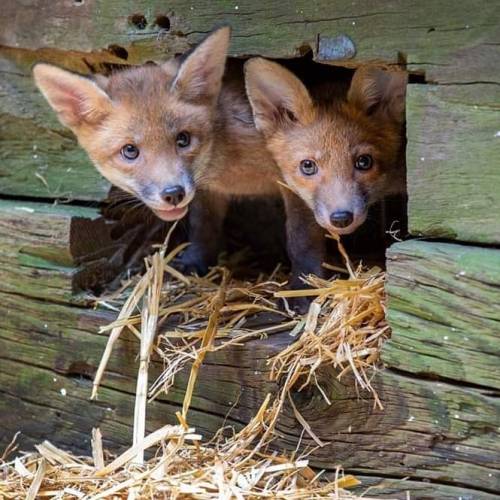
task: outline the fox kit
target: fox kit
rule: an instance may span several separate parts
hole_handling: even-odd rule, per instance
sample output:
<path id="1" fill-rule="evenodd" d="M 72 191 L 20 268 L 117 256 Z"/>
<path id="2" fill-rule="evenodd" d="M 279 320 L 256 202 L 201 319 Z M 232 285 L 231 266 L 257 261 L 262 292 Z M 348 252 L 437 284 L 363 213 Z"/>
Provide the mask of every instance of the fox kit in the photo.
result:
<path id="1" fill-rule="evenodd" d="M 173 59 L 159 66 L 149 65 L 124 70 L 105 78 L 90 79 L 47 64 L 37 64 L 33 70 L 36 83 L 63 123 L 73 131 L 97 168 L 109 181 L 143 201 L 160 218 L 168 221 L 181 218 L 189 211 L 191 245 L 182 257 L 181 268 L 202 273 L 215 263 L 222 234 L 222 224 L 230 198 L 236 196 L 279 195 L 279 170 L 265 146 L 264 138 L 255 128 L 251 109 L 245 91 L 242 67 L 234 69 L 228 67 L 223 81 L 230 34 L 229 28 L 221 28 L 210 35 L 190 53 L 179 59 Z M 308 235 L 296 206 L 302 204 L 296 196 L 289 205 L 289 228 L 297 236 L 304 235 L 291 251 L 294 278 L 291 285 L 301 285 L 298 276 L 302 273 L 321 272 L 317 266 L 318 258 L 311 259 L 308 249 L 315 246 L 314 237 Z"/>
<path id="2" fill-rule="evenodd" d="M 58 116 L 61 122 L 72 130 L 96 167 L 110 182 L 143 201 L 161 219 L 170 221 L 184 217 L 195 193 L 196 180 L 205 175 L 213 155 L 217 100 L 219 96 L 229 36 L 228 28 L 216 32 L 182 63 L 173 59 L 159 66 L 147 65 L 117 72 L 108 78 L 100 76 L 94 79 L 84 77 L 47 64 L 37 64 L 33 70 L 35 82 Z M 201 56 L 206 64 L 203 68 L 192 64 L 192 58 Z"/>
<path id="3" fill-rule="evenodd" d="M 347 95 L 339 96 L 333 82 L 313 87 L 311 94 L 297 77 L 279 64 L 259 58 L 248 60 L 245 67 L 247 93 L 253 109 L 256 126 L 262 133 L 287 185 L 301 198 L 313 213 L 317 223 L 330 232 L 341 235 L 351 233 L 365 221 L 369 206 L 387 195 L 404 192 L 405 185 L 404 162 L 404 118 L 406 75 L 402 72 L 391 72 L 369 66 L 361 68 L 354 73 Z"/>

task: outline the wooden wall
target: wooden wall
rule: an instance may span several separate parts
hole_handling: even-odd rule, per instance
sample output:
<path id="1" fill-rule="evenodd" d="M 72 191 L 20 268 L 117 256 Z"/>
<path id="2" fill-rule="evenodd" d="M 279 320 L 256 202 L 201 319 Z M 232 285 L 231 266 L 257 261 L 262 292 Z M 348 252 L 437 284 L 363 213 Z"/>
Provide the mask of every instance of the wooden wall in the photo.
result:
<path id="1" fill-rule="evenodd" d="M 87 452 L 91 426 L 99 425 L 110 448 L 130 443 L 136 361 L 136 340 L 124 337 L 114 355 L 98 402 L 89 402 L 90 384 L 106 339 L 96 333 L 99 325 L 110 320 L 110 312 L 91 309 L 79 289 L 90 271 L 109 272 L 108 250 L 120 247 L 96 208 L 75 205 L 102 200 L 110 187 L 91 166 L 71 134 L 61 127 L 33 85 L 29 72 L 34 61 L 48 61 L 82 72 L 106 72 L 118 65 L 165 59 L 199 41 L 215 24 L 228 23 L 233 26 L 232 56 L 296 57 L 310 51 L 315 60 L 351 66 L 372 60 L 406 64 L 408 69 L 425 77 L 426 83 L 410 84 L 407 98 L 409 229 L 418 239 L 393 245 L 388 253 L 389 320 L 394 334 L 382 352 L 386 368 L 375 379 L 386 410 L 375 410 L 371 399 L 359 399 L 346 379 L 341 385 L 329 374 L 332 406 L 326 406 L 317 394 L 295 395 L 300 411 L 327 445 L 311 454 L 315 464 L 332 472 L 338 462 L 375 488 L 369 493 L 406 498 L 405 489 L 415 498 L 497 498 L 500 490 L 499 398 L 500 272 L 500 15 L 496 1 L 478 0 L 458 3 L 450 0 L 412 2 L 408 0 L 359 2 L 343 1 L 297 2 L 108 0 L 4 0 L 0 20 L 0 392 L 0 443 L 8 442 L 16 430 L 22 430 L 21 444 L 26 448 L 45 438 L 78 451 Z M 273 385 L 266 381 L 266 359 L 287 342 L 285 337 L 277 336 L 209 356 L 193 401 L 193 425 L 205 434 L 217 429 L 238 397 L 228 420 L 237 427 L 249 419 Z M 183 372 L 169 397 L 151 406 L 150 430 L 170 421 L 180 402 L 187 377 Z M 294 450 L 301 428 L 289 414 L 280 421 L 281 445 Z M 54 204 L 54 200 L 73 201 L 72 205 Z"/>

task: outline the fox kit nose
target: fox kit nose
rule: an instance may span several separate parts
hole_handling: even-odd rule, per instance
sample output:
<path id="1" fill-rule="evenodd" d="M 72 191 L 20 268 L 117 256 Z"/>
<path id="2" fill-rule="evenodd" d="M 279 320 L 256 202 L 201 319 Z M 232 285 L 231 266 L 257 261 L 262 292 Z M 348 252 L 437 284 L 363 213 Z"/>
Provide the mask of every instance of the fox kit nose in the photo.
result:
<path id="1" fill-rule="evenodd" d="M 185 191 L 183 187 L 179 185 L 171 186 L 164 189 L 161 194 L 162 198 L 168 203 L 174 206 L 176 206 L 181 203 L 185 196 Z"/>
<path id="2" fill-rule="evenodd" d="M 333 212 L 330 216 L 330 221 L 333 226 L 339 228 L 343 228 L 347 227 L 352 223 L 354 218 L 352 212 L 346 211 L 339 211 Z"/>

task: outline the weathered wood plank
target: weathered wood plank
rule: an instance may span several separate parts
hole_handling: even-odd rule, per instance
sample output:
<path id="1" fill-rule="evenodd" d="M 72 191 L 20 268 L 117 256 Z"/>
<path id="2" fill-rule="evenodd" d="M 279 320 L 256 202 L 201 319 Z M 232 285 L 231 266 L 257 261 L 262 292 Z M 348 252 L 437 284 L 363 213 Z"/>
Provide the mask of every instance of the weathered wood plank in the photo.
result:
<path id="1" fill-rule="evenodd" d="M 438 499 L 455 500 L 459 499 L 466 500 L 497 500 L 499 496 L 495 493 L 488 493 L 457 486 L 450 486 L 442 484 L 438 484 L 428 481 L 421 481 L 408 479 L 400 480 L 381 477 L 367 476 L 357 473 L 356 478 L 361 481 L 361 486 L 353 491 L 361 495 L 373 497 L 379 497 L 387 499 L 408 500 L 408 498 L 415 499 Z"/>
<path id="2" fill-rule="evenodd" d="M 75 257 L 72 253 L 71 229 L 76 220 L 95 221 L 99 216 L 97 210 L 89 208 L 65 206 L 56 206 L 18 201 L 0 201 L 0 287 L 1 291 L 60 302 L 74 302 L 78 298 L 73 294 L 79 270 L 75 264 Z"/>
<path id="3" fill-rule="evenodd" d="M 72 133 L 61 125 L 33 83 L 30 69 L 35 59 L 25 51 L 18 56 L 16 65 L 12 60 L 0 57 L 0 147 L 1 151 L 0 174 L 0 193 L 21 196 L 34 196 L 46 198 L 78 198 L 83 200 L 104 199 L 109 188 L 109 183 L 100 176 L 78 144 Z M 81 66 L 73 69 L 85 70 Z"/>
<path id="4" fill-rule="evenodd" d="M 479 84 L 463 86 L 409 85 L 407 100 L 407 170 L 409 202 L 408 206 L 409 228 L 412 234 L 468 241 L 490 243 L 500 243 L 500 197 L 499 193 L 500 179 L 500 118 L 500 86 Z"/>
<path id="5" fill-rule="evenodd" d="M 442 243 L 433 243 L 413 240 L 393 245 L 388 252 L 388 271 L 387 286 L 389 306 L 388 318 L 393 331 L 392 338 L 384 346 L 382 355 L 384 362 L 394 368 L 432 377 L 436 376 L 500 390 L 499 356 L 500 350 L 500 250 Z"/>
<path id="6" fill-rule="evenodd" d="M 314 431 L 328 445 L 314 451 L 310 457 L 315 466 L 332 470 L 337 463 L 356 473 L 398 478 L 410 476 L 415 480 L 429 480 L 437 483 L 434 491 L 439 491 L 439 483 L 455 483 L 481 494 L 495 491 L 500 485 L 498 430 L 499 403 L 497 399 L 482 394 L 478 391 L 396 375 L 387 370 L 376 377 L 375 384 L 385 407 L 383 411 L 375 409 L 371 398 L 359 398 L 351 379 L 347 378 L 341 383 L 335 381 L 333 372 L 327 372 L 322 383 L 333 403 L 329 407 L 315 391 L 294 395 L 295 403 Z M 9 398 L 4 398 L 10 414 L 14 406 L 23 418 L 2 417 L 5 442 L 17 429 L 25 432 L 26 445 L 45 437 L 82 452 L 88 451 L 87 433 L 93 425 L 101 425 L 111 450 L 125 446 L 130 441 L 137 343 L 128 336 L 120 340 L 113 356 L 97 403 L 88 401 L 90 382 L 106 338 L 91 333 L 88 324 L 75 330 L 70 326 L 54 328 L 54 308 L 49 308 L 46 318 L 49 322 L 43 345 L 36 337 L 42 338 L 43 326 L 27 328 L 28 320 L 20 324 L 15 342 L 13 326 L 19 324 L 20 318 L 14 318 L 1 337 L 0 387 Z M 210 354 L 202 368 L 194 395 L 190 422 L 208 437 L 224 422 L 237 427 L 252 417 L 268 391 L 276 391 L 276 387 L 265 380 L 270 372 L 265 360 L 284 346 L 283 335 Z M 167 422 L 175 422 L 175 413 L 182 399 L 188 374 L 185 370 L 180 375 L 171 393 L 151 406 L 148 412 L 148 424 L 152 430 Z M 276 446 L 294 450 L 302 430 L 288 407 L 278 426 L 280 436 Z M 304 435 L 303 446 L 313 446 L 313 442 Z M 43 425 L 37 407 L 45 408 Z M 393 487 L 401 491 L 407 487 L 403 484 Z M 159 363 L 153 371 L 159 373 Z"/>
<path id="7" fill-rule="evenodd" d="M 331 382 L 327 392 L 332 401 L 331 408 L 323 402 L 318 394 L 308 394 L 296 400 L 299 410 L 320 439 L 328 443 L 325 447 L 315 450 L 311 457 L 316 467 L 327 467 L 333 458 L 347 469 L 355 473 L 427 480 L 438 483 L 454 484 L 492 494 L 500 490 L 500 447 L 498 443 L 500 405 L 497 398 L 487 396 L 476 390 L 466 389 L 449 384 L 422 380 L 397 374 L 386 369 L 375 378 L 374 383 L 384 405 L 384 410 L 374 409 L 372 400 L 357 397 L 351 380 L 347 379 L 341 384 L 335 381 L 331 373 L 325 375 L 325 383 Z M 295 422 L 284 418 L 279 429 L 287 433 L 279 443 L 291 450 L 300 426 Z M 306 437 L 304 443 L 312 446 L 314 442 Z"/>
<path id="8" fill-rule="evenodd" d="M 107 339 L 106 335 L 97 335 L 98 327 L 112 320 L 110 313 L 51 303 L 0 293 L 3 307 L 7 313 L 1 323 L 0 338 L 1 351 L 7 358 L 26 365 L 55 372 L 64 377 L 80 377 L 92 378 L 95 373 Z M 197 397 L 202 400 L 199 406 L 209 413 L 218 415 L 222 418 L 228 413 L 235 402 L 240 401 L 228 420 L 247 421 L 253 416 L 256 407 L 274 385 L 267 383 L 262 377 L 270 347 L 256 342 L 242 348 L 237 346 L 216 356 L 215 366 L 207 366 L 197 385 L 193 407 L 198 407 Z M 104 380 L 104 387 L 134 395 L 137 372 L 137 341 L 129 334 L 124 334 L 115 347 L 108 365 L 108 373 Z M 168 399 L 171 404 L 181 405 L 189 373 L 185 372 L 178 377 L 178 385 L 172 389 Z M 163 364 L 159 362 L 152 367 L 150 377 L 153 381 L 163 370 Z M 244 380 L 248 387 L 243 394 L 239 380 Z M 272 345 L 275 349 L 284 344 L 282 340 Z M 249 348 L 255 350 L 252 357 L 247 356 Z M 234 378 L 236 366 L 239 371 L 239 378 Z"/>
<path id="9" fill-rule="evenodd" d="M 5 2 L 0 28 L 0 44 L 31 49 L 44 47 L 83 51 L 102 49 L 114 44 L 124 45 L 134 58 L 136 52 L 159 55 L 170 53 L 172 44 L 195 43 L 216 24 L 230 23 L 234 30 L 231 54 L 236 56 L 256 54 L 272 57 L 291 57 L 300 55 L 306 46 L 317 52 L 318 38 L 344 35 L 350 38 L 356 49 L 356 62 L 379 59 L 398 63 L 402 55 L 413 68 L 425 70 L 432 81 L 446 82 L 499 81 L 492 58 L 500 57 L 498 24 L 500 15 L 494 1 L 475 0 L 458 4 L 450 0 L 412 2 L 408 0 L 396 0 L 389 4 L 381 0 L 351 4 L 351 0 L 310 2 L 306 1 L 257 3 L 247 0 L 235 3 L 227 0 L 186 2 L 175 0 L 166 5 L 159 0 L 71 2 L 42 0 L 32 0 L 21 3 L 11 0 Z M 37 30 L 31 29 L 36 18 Z M 348 58 L 353 52 L 347 51 Z"/>
<path id="10" fill-rule="evenodd" d="M 495 489 L 499 453 L 495 428 L 499 413 L 498 401 L 477 391 L 458 388 L 450 385 L 407 378 L 386 371 L 379 375 L 376 385 L 386 410 L 374 410 L 372 398 L 359 400 L 351 379 L 338 384 L 330 371 L 324 382 L 333 406 L 327 406 L 316 392 L 294 395 L 299 410 L 327 446 L 314 452 L 311 457 L 318 467 L 332 468 L 336 462 L 355 472 L 435 480 L 449 478 L 475 488 Z M 88 450 L 88 441 L 75 441 L 77 434 L 82 439 L 94 424 L 102 427 L 112 448 L 126 445 L 130 436 L 135 382 L 137 342 L 128 335 L 119 341 L 111 360 L 98 403 L 89 402 L 90 379 L 95 372 L 106 338 L 95 333 L 98 325 L 106 319 L 100 312 L 93 312 L 85 315 L 62 305 L 23 300 L 2 293 L 0 304 L 10 312 L 2 322 L 0 376 L 2 390 L 9 395 L 8 404 L 22 411 L 23 419 L 4 419 L 5 440 L 18 429 L 26 431 L 26 444 L 45 437 L 80 451 Z M 236 425 L 250 420 L 268 391 L 277 389 L 265 379 L 269 372 L 265 361 L 283 346 L 286 339 L 276 337 L 267 341 L 259 341 L 211 354 L 201 372 L 193 400 L 192 424 L 208 435 L 216 430 L 228 413 L 227 423 Z M 148 410 L 150 429 L 175 420 L 174 414 L 182 400 L 188 373 L 183 371 L 167 398 L 163 398 Z M 301 429 L 289 410 L 278 425 L 283 437 L 278 444 L 290 449 L 295 448 Z M 40 425 L 39 415 L 32 407 L 47 406 L 46 427 Z M 158 363 L 152 373 L 158 374 L 162 369 Z M 306 436 L 303 444 L 311 444 Z"/>

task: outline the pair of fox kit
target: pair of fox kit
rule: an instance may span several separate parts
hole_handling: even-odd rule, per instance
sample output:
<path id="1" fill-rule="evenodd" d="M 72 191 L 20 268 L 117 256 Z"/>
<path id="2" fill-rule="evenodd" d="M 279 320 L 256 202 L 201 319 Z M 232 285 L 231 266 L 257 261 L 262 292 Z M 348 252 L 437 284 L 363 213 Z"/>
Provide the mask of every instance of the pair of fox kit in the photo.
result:
<path id="1" fill-rule="evenodd" d="M 292 266 L 291 287 L 301 287 L 301 274 L 321 274 L 324 257 L 324 230 L 339 234 L 350 234 L 365 221 L 369 205 L 385 196 L 404 191 L 403 147 L 404 97 L 406 78 L 402 72 L 389 72 L 373 67 L 360 68 L 355 72 L 347 94 L 338 98 L 334 83 L 324 83 L 308 90 L 294 74 L 279 64 L 260 58 L 252 58 L 244 64 L 244 72 L 225 70 L 231 30 L 226 27 L 216 30 L 191 52 L 160 65 L 146 65 L 117 72 L 109 77 L 86 78 L 47 64 L 37 64 L 33 70 L 36 83 L 62 122 L 73 131 L 97 168 L 110 182 L 139 198 L 161 219 L 171 221 L 184 217 L 189 210 L 191 244 L 182 259 L 185 269 L 203 272 L 216 261 L 224 217 L 231 197 L 282 195 L 286 211 L 287 247 Z"/>

